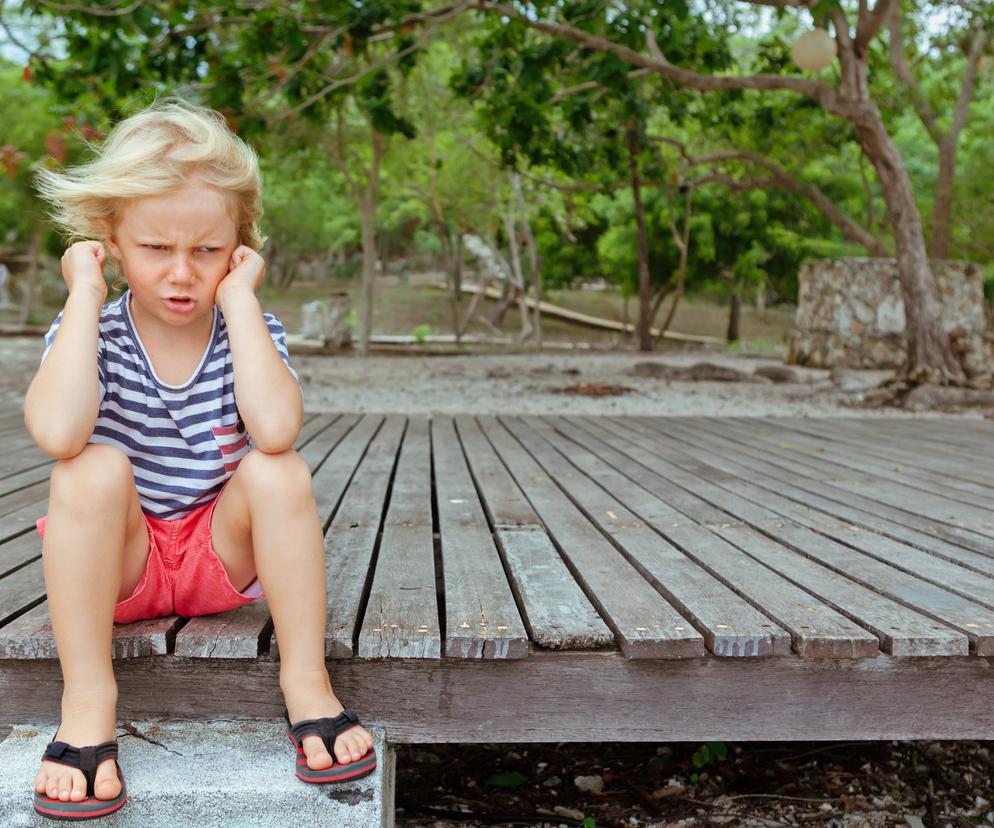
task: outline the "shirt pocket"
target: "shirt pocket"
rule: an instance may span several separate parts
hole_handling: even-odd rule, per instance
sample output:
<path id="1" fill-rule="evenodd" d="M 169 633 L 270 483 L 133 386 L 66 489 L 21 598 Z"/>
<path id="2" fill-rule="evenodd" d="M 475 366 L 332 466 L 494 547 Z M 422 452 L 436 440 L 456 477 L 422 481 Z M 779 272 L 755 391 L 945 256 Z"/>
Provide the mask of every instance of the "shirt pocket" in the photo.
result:
<path id="1" fill-rule="evenodd" d="M 235 424 L 228 425 L 212 426 L 211 429 L 216 443 L 220 451 L 224 466 L 225 472 L 230 473 L 236 469 L 240 461 L 249 452 L 248 438 L 244 424 L 240 418 Z"/>

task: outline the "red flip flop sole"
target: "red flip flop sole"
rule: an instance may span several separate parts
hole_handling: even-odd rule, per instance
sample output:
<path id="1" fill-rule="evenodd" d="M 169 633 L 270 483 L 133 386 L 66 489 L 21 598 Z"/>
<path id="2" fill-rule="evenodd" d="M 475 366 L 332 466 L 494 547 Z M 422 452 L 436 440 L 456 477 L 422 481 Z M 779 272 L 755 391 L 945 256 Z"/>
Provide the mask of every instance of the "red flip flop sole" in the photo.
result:
<path id="1" fill-rule="evenodd" d="M 295 776 L 305 782 L 322 784 L 341 782 L 365 777 L 370 774 L 376 769 L 377 763 L 375 749 L 371 747 L 369 751 L 360 759 L 344 764 L 335 762 L 330 768 L 317 770 L 312 769 L 307 766 L 306 756 L 301 744 L 297 742 L 292 733 L 288 732 L 289 737 L 297 752 L 295 767 Z"/>
<path id="2" fill-rule="evenodd" d="M 118 777 L 122 785 L 121 793 L 112 800 L 103 800 L 92 797 L 76 802 L 50 798 L 46 795 L 34 793 L 34 810 L 43 816 L 52 819 L 64 821 L 79 821 L 97 818 L 108 815 L 120 809 L 127 802 L 127 795 L 122 772 L 118 767 Z"/>

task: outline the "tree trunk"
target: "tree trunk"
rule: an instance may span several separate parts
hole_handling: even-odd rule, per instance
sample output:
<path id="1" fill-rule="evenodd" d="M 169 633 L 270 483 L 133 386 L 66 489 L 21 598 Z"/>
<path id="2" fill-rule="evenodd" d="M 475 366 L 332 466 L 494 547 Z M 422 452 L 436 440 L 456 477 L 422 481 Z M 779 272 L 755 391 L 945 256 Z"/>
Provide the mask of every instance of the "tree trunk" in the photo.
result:
<path id="1" fill-rule="evenodd" d="M 897 149 L 886 130 L 878 109 L 872 101 L 866 101 L 858 117 L 853 121 L 863 149 L 875 169 L 888 210 L 895 242 L 898 272 L 903 295 L 906 319 L 907 353 L 905 372 L 911 380 L 922 382 L 945 382 L 952 378 L 962 379 L 962 370 L 952 351 L 949 337 L 943 326 L 938 292 L 928 259 L 920 214 L 917 207 L 909 178 Z"/>
<path id="2" fill-rule="evenodd" d="M 950 223 L 951 212 L 954 196 L 954 183 L 957 148 L 956 136 L 946 133 L 939 146 L 939 163 L 932 217 L 932 233 L 931 256 L 936 259 L 946 259 L 949 255 L 951 230 Z"/>
<path id="3" fill-rule="evenodd" d="M 631 335 L 628 328 L 630 321 L 630 296 L 626 293 L 623 297 L 622 317 L 623 327 L 622 341 L 627 344 L 630 340 Z"/>
<path id="4" fill-rule="evenodd" d="M 726 341 L 730 343 L 738 341 L 740 337 L 741 297 L 741 289 L 740 284 L 736 282 L 735 292 L 732 294 L 731 300 L 728 324 L 726 332 Z"/>
<path id="5" fill-rule="evenodd" d="M 640 351 L 652 351 L 650 274 L 648 264 L 648 246 L 644 213 L 641 197 L 640 178 L 638 166 L 638 140 L 633 119 L 629 123 L 627 131 L 631 182 L 637 226 L 638 244 L 639 326 L 638 324 L 639 346 Z"/>
<path id="6" fill-rule="evenodd" d="M 537 247 L 528 218 L 527 207 L 523 195 L 519 176 L 512 172 L 511 176 L 512 188 L 515 194 L 520 216 L 520 222 L 528 253 L 533 296 L 535 305 L 534 310 L 533 329 L 537 349 L 542 350 L 541 314 L 540 307 L 541 277 L 538 262 Z"/>
<path id="7" fill-rule="evenodd" d="M 359 200 L 362 223 L 362 266 L 360 296 L 358 319 L 358 342 L 357 352 L 361 357 L 368 354 L 372 326 L 375 282 L 377 262 L 375 223 L 375 214 L 379 168 L 383 150 L 382 137 L 375 128 L 371 128 L 372 152 L 372 160 L 366 187 Z"/>
<path id="8" fill-rule="evenodd" d="M 502 325 L 504 316 L 507 310 L 513 302 L 517 292 L 515 287 L 510 280 L 505 280 L 502 284 L 502 293 L 490 318 L 490 323 L 499 329 Z"/>

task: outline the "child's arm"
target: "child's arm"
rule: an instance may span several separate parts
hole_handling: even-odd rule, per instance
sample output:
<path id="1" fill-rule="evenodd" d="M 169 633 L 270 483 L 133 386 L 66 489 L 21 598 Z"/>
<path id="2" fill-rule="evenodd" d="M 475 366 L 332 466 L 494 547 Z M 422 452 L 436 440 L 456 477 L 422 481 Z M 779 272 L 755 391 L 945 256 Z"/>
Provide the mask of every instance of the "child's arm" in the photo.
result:
<path id="1" fill-rule="evenodd" d="M 82 451 L 92 434 L 99 411 L 100 399 L 98 367 L 99 317 L 107 291 L 102 271 L 106 255 L 102 245 L 94 240 L 74 243 L 62 257 L 63 276 L 69 288 L 69 294 L 55 338 L 26 394 L 24 407 L 26 427 L 34 440 L 45 453 L 60 459 L 74 457 Z"/>
<path id="2" fill-rule="evenodd" d="M 239 247 L 232 256 L 232 270 L 217 287 L 216 301 L 225 318 L 232 356 L 236 405 L 256 448 L 267 453 L 280 453 L 292 447 L 299 433 L 303 420 L 303 402 L 300 387 L 274 346 L 255 292 L 261 282 L 265 267 L 263 258 L 251 248 Z"/>

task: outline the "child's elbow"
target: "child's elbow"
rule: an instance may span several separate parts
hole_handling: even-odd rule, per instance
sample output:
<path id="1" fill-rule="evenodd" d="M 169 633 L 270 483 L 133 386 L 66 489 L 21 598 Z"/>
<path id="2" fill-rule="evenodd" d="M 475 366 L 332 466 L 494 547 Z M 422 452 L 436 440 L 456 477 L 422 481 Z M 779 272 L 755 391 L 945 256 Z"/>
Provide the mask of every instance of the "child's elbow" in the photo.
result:
<path id="1" fill-rule="evenodd" d="M 69 459 L 78 455 L 84 450 L 88 441 L 88 436 L 80 437 L 65 431 L 46 431 L 36 430 L 28 426 L 28 431 L 38 447 L 47 455 L 58 460 Z"/>
<path id="2" fill-rule="evenodd" d="M 275 432 L 271 433 L 264 431 L 261 434 L 252 434 L 252 442 L 254 448 L 266 454 L 279 454 L 290 450 L 294 445 L 296 438 L 296 432 L 292 433 L 284 432 Z"/>

